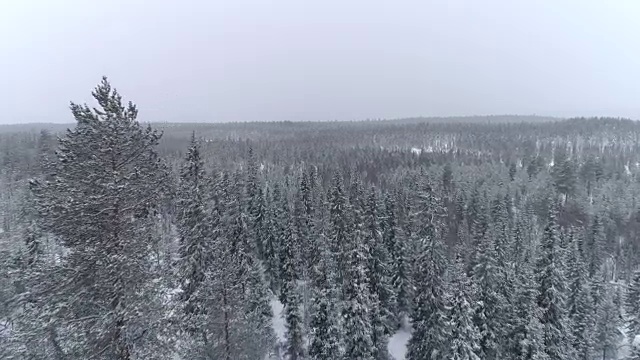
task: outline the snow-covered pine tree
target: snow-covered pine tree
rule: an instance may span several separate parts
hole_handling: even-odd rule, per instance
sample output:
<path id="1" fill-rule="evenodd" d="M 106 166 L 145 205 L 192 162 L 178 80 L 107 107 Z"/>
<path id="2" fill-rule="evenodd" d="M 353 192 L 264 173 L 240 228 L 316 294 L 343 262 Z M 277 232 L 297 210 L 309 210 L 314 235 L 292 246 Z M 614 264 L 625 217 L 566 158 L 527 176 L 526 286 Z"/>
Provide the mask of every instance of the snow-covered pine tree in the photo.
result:
<path id="1" fill-rule="evenodd" d="M 218 178 L 214 185 L 214 204 L 211 210 L 214 227 L 211 245 L 213 252 L 211 264 L 208 268 L 201 289 L 206 300 L 208 309 L 220 309 L 207 313 L 205 321 L 208 336 L 200 353 L 190 354 L 189 358 L 218 359 L 230 360 L 235 359 L 263 359 L 273 348 L 275 337 L 271 324 L 272 316 L 269 291 L 264 280 L 261 267 L 252 248 L 252 243 L 248 240 L 249 228 L 244 221 L 243 210 L 238 194 L 242 186 L 237 182 L 239 178 L 236 173 L 233 183 L 225 171 Z"/>
<path id="2" fill-rule="evenodd" d="M 570 158 L 569 155 L 565 149 L 555 149 L 554 154 L 554 164 L 551 169 L 551 173 L 556 191 L 560 194 L 567 196 L 572 195 L 575 190 L 576 184 L 576 179 L 575 168 L 573 162 Z"/>
<path id="3" fill-rule="evenodd" d="M 560 237 L 559 226 L 557 220 L 558 204 L 552 203 L 547 222 L 542 237 L 536 268 L 538 287 L 538 297 L 537 302 L 539 309 L 540 322 L 543 327 L 544 351 L 549 360 L 568 360 L 572 354 L 571 347 L 567 345 L 569 341 L 569 332 L 565 298 L 566 280 L 563 273 L 559 249 Z"/>
<path id="4" fill-rule="evenodd" d="M 619 329 L 622 324 L 619 314 L 619 310 L 615 303 L 616 292 L 615 285 L 605 284 L 605 290 L 596 310 L 596 318 L 594 332 L 594 353 L 600 358 L 604 360 L 609 359 L 617 359 L 617 351 L 618 345 L 623 335 Z"/>
<path id="5" fill-rule="evenodd" d="M 76 127 L 68 132 L 60 140 L 55 173 L 50 181 L 34 181 L 32 185 L 44 229 L 59 238 L 67 251 L 60 261 L 42 281 L 40 288 L 32 292 L 32 300 L 39 303 L 43 322 L 56 324 L 62 329 L 58 344 L 70 358 L 132 359 L 137 358 L 168 358 L 168 352 L 162 350 L 166 344 L 159 342 L 160 322 L 162 315 L 155 262 L 151 255 L 159 240 L 154 237 L 155 210 L 163 197 L 167 182 L 166 169 L 154 150 L 161 135 L 149 127 L 145 129 L 136 120 L 138 110 L 132 103 L 126 104 L 104 77 L 92 94 L 100 107 L 91 109 L 86 105 L 71 104 L 71 110 L 77 122 Z"/>
<path id="6" fill-rule="evenodd" d="M 238 358 L 242 355 L 243 321 L 244 316 L 242 306 L 244 294 L 239 279 L 238 265 L 239 261 L 237 252 L 232 251 L 231 238 L 234 232 L 235 222 L 235 213 L 232 206 L 234 201 L 233 189 L 228 172 L 222 172 L 214 183 L 214 193 L 215 203 L 212 212 L 211 218 L 214 222 L 213 231 L 214 237 L 211 245 L 214 251 L 212 259 L 212 264 L 207 270 L 204 283 L 201 287 L 207 299 L 207 307 L 211 309 L 221 309 L 216 312 L 211 312 L 207 322 L 207 326 L 210 334 L 203 352 L 197 355 L 206 359 L 217 359 L 230 360 Z"/>
<path id="7" fill-rule="evenodd" d="M 365 227 L 362 211 L 364 207 L 361 188 L 358 180 L 355 180 L 352 185 L 351 195 L 356 204 L 352 204 L 351 209 L 352 228 L 351 235 L 344 247 L 345 262 L 342 271 L 344 275 L 343 289 L 344 303 L 343 307 L 344 331 L 344 359 L 373 359 L 375 351 L 373 347 L 373 334 L 372 313 L 374 304 L 369 288 L 369 280 L 367 272 L 370 251 L 366 240 Z"/>
<path id="8" fill-rule="evenodd" d="M 481 257 L 478 253 L 482 248 L 482 243 L 486 240 L 486 236 L 489 229 L 489 218 L 486 203 L 487 203 L 486 194 L 483 196 L 480 195 L 479 191 L 476 187 L 472 194 L 468 212 L 467 220 L 469 229 L 470 241 L 470 257 L 467 269 L 468 274 L 471 275 L 476 265 L 476 261 Z"/>
<path id="9" fill-rule="evenodd" d="M 636 269 L 634 273 L 625 298 L 625 308 L 627 316 L 627 334 L 632 346 L 631 356 L 629 360 L 640 360 L 640 344 L 634 344 L 634 340 L 640 335 L 640 269 Z"/>
<path id="10" fill-rule="evenodd" d="M 411 235 L 418 246 L 415 277 L 416 295 L 414 308 L 411 315 L 413 332 L 407 346 L 407 360 L 435 359 L 443 358 L 450 348 L 450 329 L 447 321 L 445 273 L 447 265 L 443 240 L 442 228 L 443 208 L 429 184 L 422 184 L 412 213 L 413 231 Z"/>
<path id="11" fill-rule="evenodd" d="M 453 360 L 480 360 L 479 332 L 473 321 L 474 312 L 473 301 L 473 289 L 471 281 L 467 275 L 465 269 L 465 262 L 461 252 L 461 247 L 457 250 L 455 262 L 450 267 L 448 276 L 449 280 L 449 313 L 448 317 L 450 325 L 450 348 L 446 358 Z"/>
<path id="12" fill-rule="evenodd" d="M 199 343 L 207 338 L 206 328 L 200 323 L 206 315 L 206 300 L 203 296 L 203 292 L 198 291 L 204 280 L 206 271 L 211 265 L 212 250 L 210 246 L 213 234 L 211 227 L 212 223 L 209 210 L 207 208 L 209 189 L 208 180 L 200 154 L 200 149 L 194 133 L 183 165 L 180 174 L 177 198 L 177 229 L 180 237 L 178 267 L 178 279 L 181 289 L 179 301 L 183 311 L 180 323 L 189 334 L 195 337 L 194 342 Z"/>
<path id="13" fill-rule="evenodd" d="M 375 187 L 371 188 L 368 194 L 364 217 L 364 239 L 369 251 L 367 269 L 372 305 L 371 313 L 372 339 L 375 360 L 385 360 L 389 359 L 388 348 L 388 336 L 392 332 L 394 295 L 391 283 L 391 275 L 389 265 L 389 255 L 380 229 L 378 211 L 379 204 Z"/>
<path id="14" fill-rule="evenodd" d="M 505 322 L 503 318 L 506 301 L 502 293 L 502 286 L 505 286 L 502 270 L 499 265 L 497 260 L 498 256 L 496 250 L 492 232 L 488 231 L 480 241 L 477 251 L 473 260 L 474 265 L 472 273 L 472 278 L 477 289 L 475 300 L 476 305 L 474 321 L 480 332 L 480 339 L 481 357 L 488 359 L 496 359 L 500 358 L 501 344 L 505 339 L 502 335 L 507 331 Z"/>
<path id="15" fill-rule="evenodd" d="M 254 247 L 257 259 L 262 260 L 264 259 L 264 250 L 266 239 L 268 232 L 267 209 L 266 200 L 264 194 L 263 186 L 261 185 L 257 187 L 255 194 L 252 197 L 250 201 L 251 206 L 248 219 L 249 221 L 251 236 L 254 242 Z"/>
<path id="16" fill-rule="evenodd" d="M 322 238 L 317 244 L 318 259 L 312 267 L 311 275 L 312 285 L 312 298 L 310 328 L 310 344 L 308 354 L 310 359 L 315 360 L 333 360 L 342 358 L 341 349 L 342 333 L 341 328 L 339 308 L 337 303 L 341 297 L 336 288 L 335 262 L 329 249 L 329 245 L 326 238 Z"/>
<path id="17" fill-rule="evenodd" d="M 585 360 L 591 359 L 593 344 L 594 309 L 590 290 L 591 288 L 588 276 L 588 270 L 582 259 L 579 247 L 579 239 L 575 237 L 578 234 L 573 230 L 574 235 L 568 245 L 567 273 L 568 291 L 567 302 L 566 306 L 567 310 L 567 315 L 570 321 L 571 337 L 572 344 L 576 355 L 576 359 Z"/>
<path id="18" fill-rule="evenodd" d="M 342 175 L 337 171 L 332 180 L 332 185 L 329 196 L 329 240 L 330 250 L 336 260 L 336 280 L 341 294 L 344 277 L 344 272 L 347 267 L 348 255 L 347 250 L 351 235 L 351 224 L 349 203 L 345 194 Z"/>
<path id="19" fill-rule="evenodd" d="M 247 257 L 246 263 L 247 269 L 246 279 L 247 283 L 246 291 L 242 302 L 245 322 L 244 333 L 245 344 L 243 349 L 248 359 L 263 359 L 274 347 L 276 339 L 272 323 L 273 313 L 270 304 L 271 295 L 264 277 L 263 271 L 255 253 L 249 252 L 244 255 Z"/>
<path id="20" fill-rule="evenodd" d="M 388 193 L 385 197 L 385 209 L 384 220 L 385 224 L 384 240 L 390 256 L 390 263 L 391 283 L 395 300 L 394 308 L 396 320 L 396 326 L 401 325 L 405 318 L 408 318 L 410 312 L 411 286 L 409 257 L 406 245 L 406 240 L 403 236 L 402 230 L 398 223 L 397 215 L 396 202 L 393 195 Z"/>
<path id="21" fill-rule="evenodd" d="M 285 201 L 282 196 L 279 184 L 275 183 L 273 190 L 267 192 L 267 198 L 270 205 L 267 209 L 267 214 L 264 243 L 264 249 L 263 262 L 265 269 L 265 275 L 271 291 L 275 294 L 279 294 L 281 289 L 281 245 L 283 229 L 282 225 L 284 216 L 283 212 Z"/>
<path id="22" fill-rule="evenodd" d="M 499 304 L 500 310 L 499 312 L 501 325 L 500 324 L 501 331 L 499 339 L 500 349 L 507 347 L 507 340 L 506 336 L 510 331 L 514 317 L 513 313 L 515 305 L 512 298 L 515 292 L 514 286 L 514 270 L 509 257 L 509 250 L 512 246 L 510 237 L 511 229 L 509 209 L 510 205 L 510 198 L 508 193 L 503 196 L 497 196 L 492 203 L 491 214 L 493 220 L 490 226 L 490 234 L 491 234 L 496 257 L 496 270 L 498 277 L 499 285 L 497 289 L 503 302 Z"/>
<path id="23" fill-rule="evenodd" d="M 588 269 L 589 278 L 592 279 L 597 275 L 600 268 L 603 256 L 602 251 L 606 241 L 604 229 L 604 225 L 601 214 L 595 214 L 589 227 L 584 246 L 584 256 Z"/>
<path id="24" fill-rule="evenodd" d="M 265 210 L 264 196 L 262 186 L 258 177 L 259 171 L 259 166 L 253 148 L 249 147 L 247 159 L 247 166 L 245 186 L 246 198 L 247 223 L 251 234 L 250 238 L 254 241 L 253 247 L 259 259 L 263 259 L 264 248 Z"/>
<path id="25" fill-rule="evenodd" d="M 281 276 L 282 282 L 281 301 L 284 306 L 286 329 L 286 351 L 289 360 L 300 360 L 304 355 L 303 330 L 303 321 L 301 310 L 302 300 L 298 284 L 299 274 L 298 242 L 296 238 L 296 232 L 294 229 L 294 220 L 288 215 L 289 211 L 285 208 L 284 212 L 288 221 L 286 222 L 282 240 Z"/>
<path id="26" fill-rule="evenodd" d="M 237 276 L 234 280 L 241 285 L 241 297 L 238 305 L 241 309 L 241 320 L 238 324 L 240 328 L 240 341 L 238 345 L 241 352 L 246 357 L 256 359 L 264 358 L 265 354 L 271 349 L 275 338 L 271 324 L 272 318 L 268 288 L 265 283 L 262 271 L 257 255 L 256 247 L 257 241 L 252 237 L 259 235 L 250 227 L 254 219 L 248 211 L 247 188 L 242 182 L 244 178 L 241 173 L 236 173 L 234 177 L 235 184 L 232 188 L 232 198 L 227 206 L 232 223 L 230 229 L 231 249 L 231 257 L 237 261 Z M 254 210 L 260 206 L 254 202 Z M 259 190 L 254 194 L 258 195 Z"/>
<path id="27" fill-rule="evenodd" d="M 537 303 L 537 291 L 531 258 L 531 248 L 523 253 L 516 275 L 514 302 L 514 319 L 513 326 L 509 335 L 510 345 L 505 355 L 508 358 L 516 360 L 534 360 L 545 359 L 543 337 L 543 330 L 539 318 Z"/>

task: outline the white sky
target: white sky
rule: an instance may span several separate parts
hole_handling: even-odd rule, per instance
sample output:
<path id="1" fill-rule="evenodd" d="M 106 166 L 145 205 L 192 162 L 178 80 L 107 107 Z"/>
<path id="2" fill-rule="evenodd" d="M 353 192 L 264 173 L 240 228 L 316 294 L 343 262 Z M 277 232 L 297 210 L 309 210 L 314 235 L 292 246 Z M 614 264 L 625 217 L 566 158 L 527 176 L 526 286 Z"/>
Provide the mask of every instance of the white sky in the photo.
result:
<path id="1" fill-rule="evenodd" d="M 90 101 L 89 92 L 105 74 L 122 94 L 139 105 L 141 119 L 148 121 L 350 120 L 354 119 L 486 114 L 605 115 L 640 118 L 640 1 L 628 0 L 453 1 L 299 0 L 246 1 L 152 0 L 0 0 L 0 123 L 41 122 L 72 122 L 67 103 Z"/>

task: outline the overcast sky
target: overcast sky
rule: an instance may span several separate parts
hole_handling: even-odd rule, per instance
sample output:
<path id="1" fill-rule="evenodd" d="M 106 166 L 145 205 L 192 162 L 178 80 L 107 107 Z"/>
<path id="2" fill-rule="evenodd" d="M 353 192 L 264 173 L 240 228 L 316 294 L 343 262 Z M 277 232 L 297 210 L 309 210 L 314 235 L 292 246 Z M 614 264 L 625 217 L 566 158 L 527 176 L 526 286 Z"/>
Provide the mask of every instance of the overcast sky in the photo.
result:
<path id="1" fill-rule="evenodd" d="M 632 0 L 467 1 L 283 0 L 264 1 L 146 0 L 92 1 L 88 0 L 0 0 L 0 123 L 41 122 L 72 122 L 68 103 L 90 101 L 89 92 L 105 74 L 122 94 L 139 105 L 141 119 L 147 121 L 229 121 L 332 120 L 485 114 L 604 115 L 640 118 L 640 2 Z"/>

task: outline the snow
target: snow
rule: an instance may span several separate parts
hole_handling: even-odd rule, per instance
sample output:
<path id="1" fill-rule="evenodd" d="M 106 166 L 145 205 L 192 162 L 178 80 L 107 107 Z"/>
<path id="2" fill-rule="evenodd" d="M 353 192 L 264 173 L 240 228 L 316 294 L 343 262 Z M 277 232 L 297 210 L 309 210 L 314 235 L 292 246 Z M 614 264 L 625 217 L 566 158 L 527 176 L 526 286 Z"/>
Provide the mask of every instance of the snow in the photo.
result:
<path id="1" fill-rule="evenodd" d="M 411 336 L 411 327 L 409 323 L 405 320 L 402 327 L 393 335 L 389 338 L 388 348 L 389 352 L 395 360 L 404 360 L 406 356 L 407 348 L 407 344 Z"/>
<path id="2" fill-rule="evenodd" d="M 394 335 L 390 337 L 388 347 L 389 352 L 395 360 L 404 360 L 406 355 L 406 346 L 411 335 L 410 324 L 405 323 Z M 283 317 L 283 312 L 284 306 L 277 298 L 273 297 L 270 302 L 270 305 L 273 313 L 272 324 L 275 333 L 280 344 L 285 343 L 285 333 L 286 335 L 285 321 Z"/>
<path id="3" fill-rule="evenodd" d="M 283 304 L 274 297 L 271 299 L 270 303 L 272 310 L 273 314 L 272 325 L 275 333 L 279 342 L 285 342 L 285 331 L 286 333 L 285 323 L 284 319 L 282 315 L 283 309 L 284 308 Z"/>

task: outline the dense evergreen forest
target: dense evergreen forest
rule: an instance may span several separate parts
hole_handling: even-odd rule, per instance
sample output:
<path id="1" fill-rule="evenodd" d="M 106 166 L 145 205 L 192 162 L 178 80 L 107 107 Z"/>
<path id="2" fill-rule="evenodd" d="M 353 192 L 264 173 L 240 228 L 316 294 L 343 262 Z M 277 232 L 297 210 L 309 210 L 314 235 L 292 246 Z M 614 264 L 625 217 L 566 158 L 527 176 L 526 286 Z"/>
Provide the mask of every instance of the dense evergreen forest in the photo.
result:
<path id="1" fill-rule="evenodd" d="M 0 127 L 0 359 L 248 359 L 334 360 L 341 359 L 565 360 L 640 359 L 640 124 L 630 120 L 604 118 L 559 120 L 530 117 L 501 117 L 317 123 L 140 124 L 136 106 L 123 100 L 104 78 L 93 92 L 97 107 L 71 104 L 75 125 Z"/>

